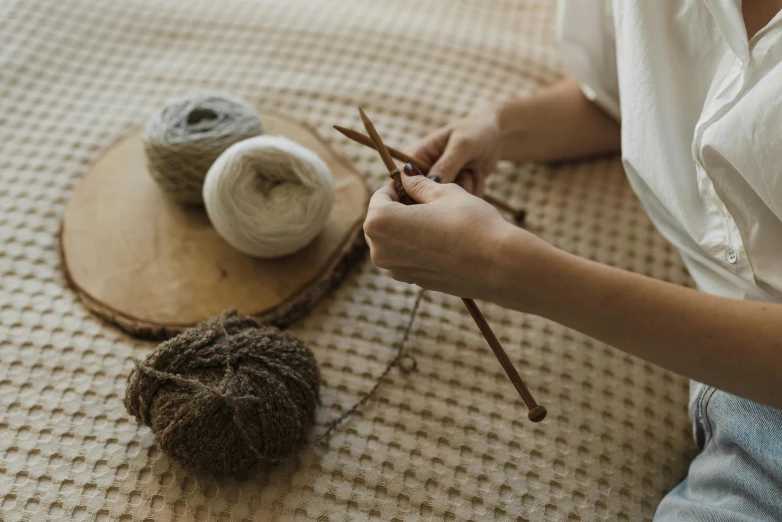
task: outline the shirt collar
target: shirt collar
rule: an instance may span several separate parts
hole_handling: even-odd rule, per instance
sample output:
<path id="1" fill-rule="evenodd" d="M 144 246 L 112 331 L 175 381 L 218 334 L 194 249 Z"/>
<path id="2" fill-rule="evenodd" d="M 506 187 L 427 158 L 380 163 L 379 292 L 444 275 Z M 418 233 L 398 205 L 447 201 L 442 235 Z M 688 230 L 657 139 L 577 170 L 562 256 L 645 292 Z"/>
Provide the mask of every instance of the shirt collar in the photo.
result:
<path id="1" fill-rule="evenodd" d="M 723 37 L 732 51 L 742 61 L 742 66 L 746 68 L 750 59 L 750 55 L 749 44 L 741 6 L 741 0 L 703 0 L 716 22 Z"/>

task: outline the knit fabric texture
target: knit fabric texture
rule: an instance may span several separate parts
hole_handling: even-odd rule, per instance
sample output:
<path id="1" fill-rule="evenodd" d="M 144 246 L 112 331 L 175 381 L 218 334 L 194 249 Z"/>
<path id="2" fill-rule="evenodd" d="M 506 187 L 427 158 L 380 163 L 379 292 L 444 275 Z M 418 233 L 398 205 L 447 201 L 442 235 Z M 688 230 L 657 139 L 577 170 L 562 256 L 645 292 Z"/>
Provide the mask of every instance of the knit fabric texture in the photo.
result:
<path id="1" fill-rule="evenodd" d="M 393 369 L 375 398 L 334 433 L 327 445 L 308 448 L 300 456 L 242 477 L 205 478 L 182 467 L 158 449 L 152 432 L 122 407 L 127 376 L 158 344 L 134 339 L 86 311 L 64 280 L 59 263 L 57 236 L 63 209 L 80 178 L 116 140 L 143 125 L 150 112 L 170 98 L 203 89 L 225 91 L 309 124 L 377 188 L 389 182 L 376 151 L 352 142 L 331 128 L 335 124 L 361 129 L 356 107 L 364 106 L 387 145 L 400 149 L 486 102 L 530 94 L 566 74 L 553 38 L 557 3 L 550 0 L 189 0 L 15 0 L 0 2 L 0 338 L 0 412 L 0 511 L 5 520 L 239 521 L 264 520 L 649 521 L 660 498 L 683 478 L 695 449 L 687 412 L 687 380 L 542 318 L 479 303 L 484 315 L 538 401 L 549 409 L 545 422 L 531 424 L 521 401 L 458 297 L 425 292 L 406 344 L 418 367 L 408 375 Z M 678 254 L 655 230 L 633 194 L 616 156 L 556 165 L 502 165 L 487 181 L 487 192 L 527 211 L 528 230 L 562 249 L 593 260 L 681 284 L 689 282 Z M 321 369 L 321 404 L 316 413 L 315 434 L 369 391 L 392 358 L 409 322 L 417 289 L 393 280 L 365 259 L 338 287 L 288 329 L 311 348 Z"/>

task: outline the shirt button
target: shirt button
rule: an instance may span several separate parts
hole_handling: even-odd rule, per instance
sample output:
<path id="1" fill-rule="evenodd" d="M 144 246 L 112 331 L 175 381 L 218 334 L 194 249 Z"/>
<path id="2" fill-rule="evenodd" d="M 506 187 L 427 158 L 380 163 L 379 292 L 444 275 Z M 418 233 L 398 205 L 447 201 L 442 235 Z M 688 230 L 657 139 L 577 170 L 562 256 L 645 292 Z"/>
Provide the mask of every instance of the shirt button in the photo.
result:
<path id="1" fill-rule="evenodd" d="M 737 251 L 732 247 L 729 247 L 726 252 L 726 256 L 727 260 L 730 264 L 736 264 L 738 257 Z"/>

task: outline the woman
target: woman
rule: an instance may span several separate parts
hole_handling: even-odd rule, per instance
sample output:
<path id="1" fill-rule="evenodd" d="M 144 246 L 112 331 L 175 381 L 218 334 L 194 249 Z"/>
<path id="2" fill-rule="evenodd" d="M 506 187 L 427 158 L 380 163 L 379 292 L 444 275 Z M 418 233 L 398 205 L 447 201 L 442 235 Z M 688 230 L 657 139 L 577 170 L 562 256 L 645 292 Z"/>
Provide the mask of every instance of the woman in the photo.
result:
<path id="1" fill-rule="evenodd" d="M 418 205 L 403 207 L 390 185 L 375 192 L 364 227 L 374 262 L 397 279 L 450 294 L 481 299 L 556 321 L 693 380 L 690 409 L 701 454 L 692 462 L 686 479 L 662 500 L 654 520 L 782 520 L 782 328 L 782 12 L 782 0 L 616 0 L 562 0 L 559 33 L 563 51 L 577 79 L 567 79 L 530 98 L 510 100 L 485 107 L 423 139 L 410 153 L 434 164 L 431 180 L 417 175 L 414 168 L 405 165 L 404 187 Z M 693 290 L 585 260 L 559 250 L 531 234 L 506 222 L 492 207 L 452 182 L 461 174 L 471 173 L 474 192 L 481 193 L 484 179 L 500 159 L 522 162 L 570 159 L 620 151 L 629 180 L 656 227 L 679 250 L 699 290 Z"/>

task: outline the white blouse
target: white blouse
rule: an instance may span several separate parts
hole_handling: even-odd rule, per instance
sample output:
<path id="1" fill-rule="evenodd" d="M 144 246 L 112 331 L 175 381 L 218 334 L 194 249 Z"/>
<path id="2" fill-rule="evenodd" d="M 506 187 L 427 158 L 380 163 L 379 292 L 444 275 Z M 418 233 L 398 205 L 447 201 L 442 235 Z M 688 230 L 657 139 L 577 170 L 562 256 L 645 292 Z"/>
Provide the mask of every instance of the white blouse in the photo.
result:
<path id="1" fill-rule="evenodd" d="M 622 122 L 622 160 L 631 184 L 657 228 L 679 250 L 698 288 L 706 292 L 733 298 L 782 302 L 782 11 L 748 42 L 739 0 L 560 0 L 558 40 L 571 71 L 580 78 L 585 94 Z"/>

